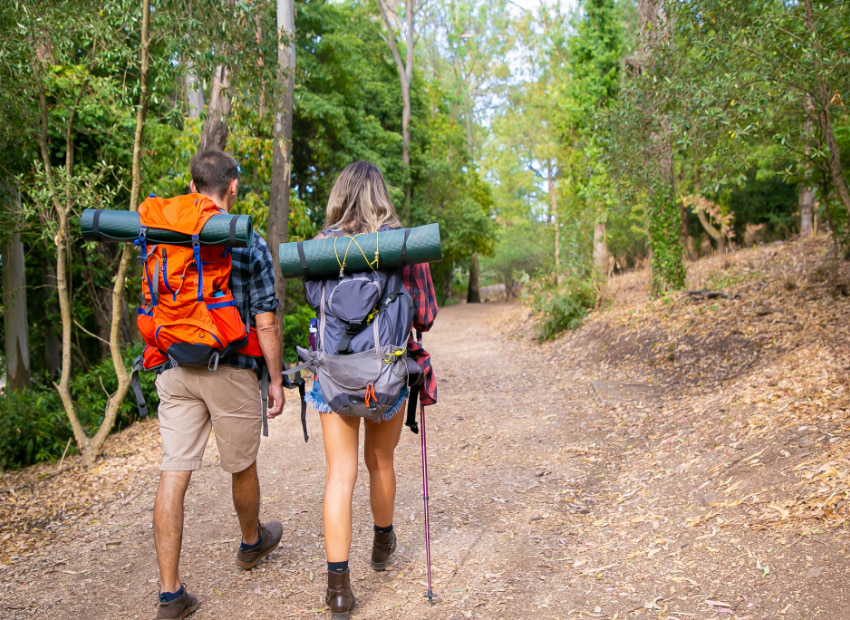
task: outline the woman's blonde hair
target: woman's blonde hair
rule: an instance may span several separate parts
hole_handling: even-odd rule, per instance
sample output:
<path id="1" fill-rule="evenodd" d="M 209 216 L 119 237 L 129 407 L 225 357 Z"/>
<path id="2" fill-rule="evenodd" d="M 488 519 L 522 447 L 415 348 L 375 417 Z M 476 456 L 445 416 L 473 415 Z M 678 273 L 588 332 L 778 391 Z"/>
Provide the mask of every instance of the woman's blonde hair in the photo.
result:
<path id="1" fill-rule="evenodd" d="M 398 228 L 402 226 L 388 192 L 383 176 L 376 166 L 365 161 L 359 161 L 347 166 L 339 175 L 331 191 L 327 206 L 324 230 L 352 234 L 377 232 L 381 227 Z"/>

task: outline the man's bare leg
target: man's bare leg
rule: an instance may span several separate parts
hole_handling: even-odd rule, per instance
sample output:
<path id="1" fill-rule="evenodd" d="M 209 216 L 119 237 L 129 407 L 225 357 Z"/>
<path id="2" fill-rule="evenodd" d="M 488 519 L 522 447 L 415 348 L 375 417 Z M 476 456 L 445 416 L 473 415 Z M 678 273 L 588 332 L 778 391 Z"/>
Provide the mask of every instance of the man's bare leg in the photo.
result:
<path id="1" fill-rule="evenodd" d="M 232 474 L 232 492 L 234 505 L 238 518 L 243 540 L 248 546 L 257 542 L 259 538 L 258 524 L 259 518 L 260 490 L 257 471 L 256 462 L 243 471 Z"/>
<path id="2" fill-rule="evenodd" d="M 181 586 L 179 575 L 179 564 L 182 541 L 184 514 L 184 498 L 191 477 L 192 471 L 162 471 L 154 507 L 154 531 L 157 555 L 161 579 L 161 592 L 177 592 Z"/>

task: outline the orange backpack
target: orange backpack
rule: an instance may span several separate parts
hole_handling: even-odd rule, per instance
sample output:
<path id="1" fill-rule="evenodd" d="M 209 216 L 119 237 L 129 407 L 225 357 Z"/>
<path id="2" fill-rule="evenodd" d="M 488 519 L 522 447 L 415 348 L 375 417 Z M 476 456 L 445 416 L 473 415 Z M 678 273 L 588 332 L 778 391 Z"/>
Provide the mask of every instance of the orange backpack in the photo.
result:
<path id="1" fill-rule="evenodd" d="M 136 243 L 141 247 L 143 265 L 142 282 L 143 307 L 138 309 L 137 326 L 146 344 L 142 362 L 144 368 L 150 370 L 168 365 L 206 366 L 215 371 L 221 357 L 233 352 L 256 356 L 262 355 L 255 331 L 241 316 L 229 288 L 231 265 L 230 248 L 200 245 L 200 232 L 210 218 L 223 212 L 213 201 L 199 194 L 189 194 L 168 199 L 151 196 L 138 207 L 141 229 Z M 191 245 L 148 244 L 146 236 L 149 228 L 179 232 L 191 237 Z"/>

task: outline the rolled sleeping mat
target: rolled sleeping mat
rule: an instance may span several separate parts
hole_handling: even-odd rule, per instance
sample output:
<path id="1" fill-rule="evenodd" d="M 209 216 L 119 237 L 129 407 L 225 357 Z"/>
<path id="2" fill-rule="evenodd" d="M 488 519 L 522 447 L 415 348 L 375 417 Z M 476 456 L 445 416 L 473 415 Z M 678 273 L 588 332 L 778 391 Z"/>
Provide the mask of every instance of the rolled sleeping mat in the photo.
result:
<path id="1" fill-rule="evenodd" d="M 139 237 L 141 227 L 139 213 L 130 211 L 85 209 L 81 217 L 81 232 L 84 239 L 91 241 L 120 242 L 133 242 Z M 201 245 L 237 247 L 250 247 L 253 231 L 252 218 L 248 215 L 240 215 L 218 214 L 211 217 L 200 232 L 199 240 Z M 191 236 L 169 230 L 149 228 L 145 231 L 148 244 L 192 245 Z"/>
<path id="2" fill-rule="evenodd" d="M 442 261 L 442 254 L 439 225 L 435 223 L 419 227 L 392 230 L 348 236 L 344 235 L 298 242 L 279 244 L 279 260 L 283 278 L 304 277 L 308 279 L 322 279 L 338 275 L 343 264 L 346 273 L 392 268 L 411 264 L 437 262 Z M 377 249 L 378 260 L 374 261 Z"/>

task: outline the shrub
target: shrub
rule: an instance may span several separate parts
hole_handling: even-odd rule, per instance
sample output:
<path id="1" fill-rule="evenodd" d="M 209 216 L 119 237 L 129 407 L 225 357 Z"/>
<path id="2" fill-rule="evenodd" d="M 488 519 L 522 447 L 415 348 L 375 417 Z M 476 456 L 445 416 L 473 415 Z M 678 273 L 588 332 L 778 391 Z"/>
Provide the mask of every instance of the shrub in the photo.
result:
<path id="1" fill-rule="evenodd" d="M 542 289 L 532 292 L 532 306 L 536 315 L 535 334 L 536 338 L 541 341 L 551 339 L 563 331 L 576 329 L 581 326 L 584 320 L 597 303 L 600 289 L 597 280 L 574 278 L 551 289 Z"/>
<path id="2" fill-rule="evenodd" d="M 283 351 L 284 361 L 288 363 L 292 363 L 297 361 L 296 346 L 301 346 L 305 348 L 309 347 L 309 326 L 311 319 L 316 318 L 316 312 L 308 305 L 299 305 L 293 309 L 288 309 L 283 318 Z"/>
<path id="3" fill-rule="evenodd" d="M 44 380 L 35 380 L 31 388 L 17 392 L 8 392 L 0 397 L 0 468 L 19 468 L 38 462 L 57 459 L 61 456 L 73 433 L 55 386 Z M 106 359 L 86 372 L 73 378 L 69 386 L 81 423 L 88 433 L 92 433 L 101 425 L 109 395 L 117 389 L 117 379 L 111 359 Z M 131 389 L 119 410 L 114 430 L 119 430 L 127 426 L 137 419 L 138 415 L 134 394 Z M 154 384 L 155 378 L 154 373 L 144 372 L 140 374 L 142 388 L 149 410 L 155 414 L 158 401 Z M 137 355 L 141 353 L 142 345 L 135 345 L 126 349 L 123 354 L 125 366 L 129 368 Z M 73 441 L 68 453 L 76 451 Z"/>

